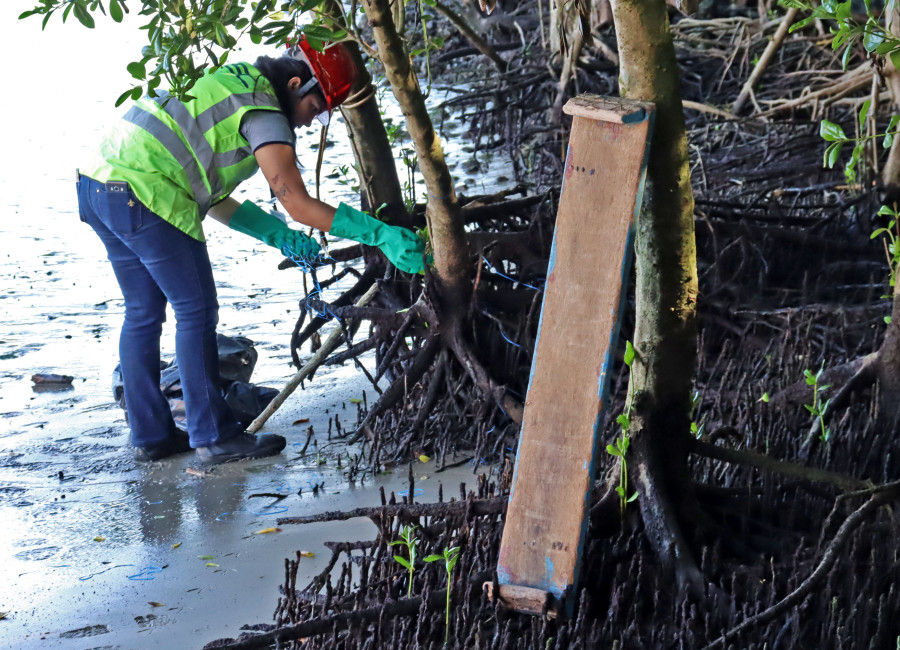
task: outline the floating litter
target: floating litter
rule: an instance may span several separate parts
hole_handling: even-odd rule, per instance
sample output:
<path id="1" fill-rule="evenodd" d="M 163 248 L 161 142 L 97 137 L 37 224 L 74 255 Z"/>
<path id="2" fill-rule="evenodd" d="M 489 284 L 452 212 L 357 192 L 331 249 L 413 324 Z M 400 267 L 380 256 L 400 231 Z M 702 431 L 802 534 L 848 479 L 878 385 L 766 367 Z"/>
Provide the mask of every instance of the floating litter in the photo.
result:
<path id="1" fill-rule="evenodd" d="M 156 505 L 161 504 L 164 502 L 160 500 L 161 501 L 146 501 L 145 503 L 148 505 Z"/>
<path id="2" fill-rule="evenodd" d="M 133 567 L 138 568 L 137 565 L 129 564 L 122 565 L 117 565 L 109 567 L 100 571 L 95 572 L 88 575 L 77 578 L 81 581 L 85 581 L 90 579 L 96 576 L 110 571 L 114 569 L 125 567 Z"/>
<path id="3" fill-rule="evenodd" d="M 162 571 L 162 567 L 150 566 L 143 567 L 139 573 L 132 575 L 126 577 L 130 580 L 140 581 L 149 580 L 154 580 L 156 574 Z"/>
<path id="4" fill-rule="evenodd" d="M 247 509 L 241 509 L 231 512 L 226 512 L 222 513 L 216 517 L 216 521 L 229 521 L 228 517 L 237 513 L 242 512 L 247 512 Z"/>

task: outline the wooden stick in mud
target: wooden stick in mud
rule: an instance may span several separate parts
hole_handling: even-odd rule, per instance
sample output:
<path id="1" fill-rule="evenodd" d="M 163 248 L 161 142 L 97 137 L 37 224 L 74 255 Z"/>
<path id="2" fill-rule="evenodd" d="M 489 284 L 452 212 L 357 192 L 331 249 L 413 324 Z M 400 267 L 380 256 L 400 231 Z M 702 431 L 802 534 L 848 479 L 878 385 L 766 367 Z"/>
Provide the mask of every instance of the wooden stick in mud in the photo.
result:
<path id="1" fill-rule="evenodd" d="M 790 27 L 795 19 L 799 9 L 791 7 L 785 15 L 777 31 L 765 49 L 758 62 L 750 74 L 732 108 L 732 112 L 737 115 L 749 98 L 751 93 L 764 73 L 770 62 L 787 35 Z"/>
<path id="2" fill-rule="evenodd" d="M 392 504 L 380 506 L 358 508 L 346 511 L 331 511 L 312 515 L 278 518 L 276 522 L 279 525 L 317 523 L 329 521 L 342 521 L 359 517 L 374 519 L 390 516 L 398 516 L 414 518 L 423 517 L 446 517 L 463 515 L 467 513 L 476 516 L 503 514 L 508 506 L 508 497 L 502 496 L 487 499 L 463 500 L 434 503 Z"/>
<path id="3" fill-rule="evenodd" d="M 319 349 L 308 362 L 304 365 L 252 423 L 247 429 L 248 433 L 257 433 L 265 423 L 304 380 L 323 364 L 326 359 L 339 345 L 343 336 L 343 330 L 339 327 L 330 333 Z M 378 285 L 374 284 L 355 304 L 356 307 L 361 307 L 366 305 L 371 301 L 378 289 Z"/>

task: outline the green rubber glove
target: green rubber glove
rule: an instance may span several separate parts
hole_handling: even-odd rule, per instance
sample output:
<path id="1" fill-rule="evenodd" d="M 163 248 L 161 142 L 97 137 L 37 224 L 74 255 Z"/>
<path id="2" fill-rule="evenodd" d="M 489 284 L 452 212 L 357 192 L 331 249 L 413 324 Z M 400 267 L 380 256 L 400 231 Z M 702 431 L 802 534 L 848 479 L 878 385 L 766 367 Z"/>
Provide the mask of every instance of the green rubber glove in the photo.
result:
<path id="1" fill-rule="evenodd" d="M 344 203 L 340 203 L 335 214 L 330 233 L 336 236 L 353 240 L 363 244 L 378 247 L 395 267 L 407 273 L 417 274 L 424 271 L 423 259 L 424 243 L 413 231 L 384 223 Z"/>
<path id="2" fill-rule="evenodd" d="M 229 222 L 229 228 L 248 235 L 281 251 L 285 256 L 293 258 L 311 259 L 318 254 L 320 247 L 316 241 L 301 232 L 290 228 L 278 218 L 268 213 L 249 200 L 242 203 L 233 214 Z"/>

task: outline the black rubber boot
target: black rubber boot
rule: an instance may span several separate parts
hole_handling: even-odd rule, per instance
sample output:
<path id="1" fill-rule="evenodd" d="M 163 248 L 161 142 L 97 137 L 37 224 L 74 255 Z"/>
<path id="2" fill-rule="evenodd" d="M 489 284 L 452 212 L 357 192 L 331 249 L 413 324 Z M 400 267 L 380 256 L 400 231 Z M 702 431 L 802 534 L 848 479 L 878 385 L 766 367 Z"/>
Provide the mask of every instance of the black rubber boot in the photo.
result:
<path id="1" fill-rule="evenodd" d="M 173 455 L 184 453 L 191 450 L 188 434 L 180 430 L 176 429 L 170 436 L 160 443 L 144 447 L 135 447 L 134 460 L 141 463 L 158 461 Z"/>
<path id="2" fill-rule="evenodd" d="M 198 447 L 195 452 L 203 465 L 212 465 L 229 462 L 266 457 L 280 453 L 286 447 L 286 438 L 273 434 L 265 434 L 260 436 L 244 433 L 237 436 L 207 447 Z"/>

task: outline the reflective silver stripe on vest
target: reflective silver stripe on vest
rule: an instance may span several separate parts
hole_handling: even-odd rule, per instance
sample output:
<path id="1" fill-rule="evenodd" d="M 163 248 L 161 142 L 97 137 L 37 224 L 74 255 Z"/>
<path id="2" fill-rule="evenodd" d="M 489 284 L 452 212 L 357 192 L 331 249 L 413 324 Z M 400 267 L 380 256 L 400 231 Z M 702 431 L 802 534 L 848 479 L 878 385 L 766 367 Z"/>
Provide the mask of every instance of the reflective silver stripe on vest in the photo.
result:
<path id="1" fill-rule="evenodd" d="M 249 106 L 268 106 L 277 107 L 277 101 L 262 92 L 252 92 L 232 94 L 207 109 L 194 118 L 183 104 L 174 99 L 167 101 L 169 94 L 163 91 L 154 101 L 164 109 L 176 122 L 193 148 L 196 155 L 206 173 L 213 197 L 219 197 L 223 192 L 222 182 L 217 170 L 237 164 L 253 154 L 248 147 L 241 147 L 228 151 L 215 153 L 206 138 L 205 133 L 243 108 Z"/>
<path id="2" fill-rule="evenodd" d="M 210 194 L 203 181 L 203 175 L 193 154 L 173 130 L 153 114 L 135 105 L 125 114 L 123 119 L 145 130 L 158 140 L 182 167 L 188 178 L 194 198 L 198 204 L 201 216 L 205 215 L 210 206 L 211 200 Z M 173 101 L 169 104 L 178 103 Z"/>

